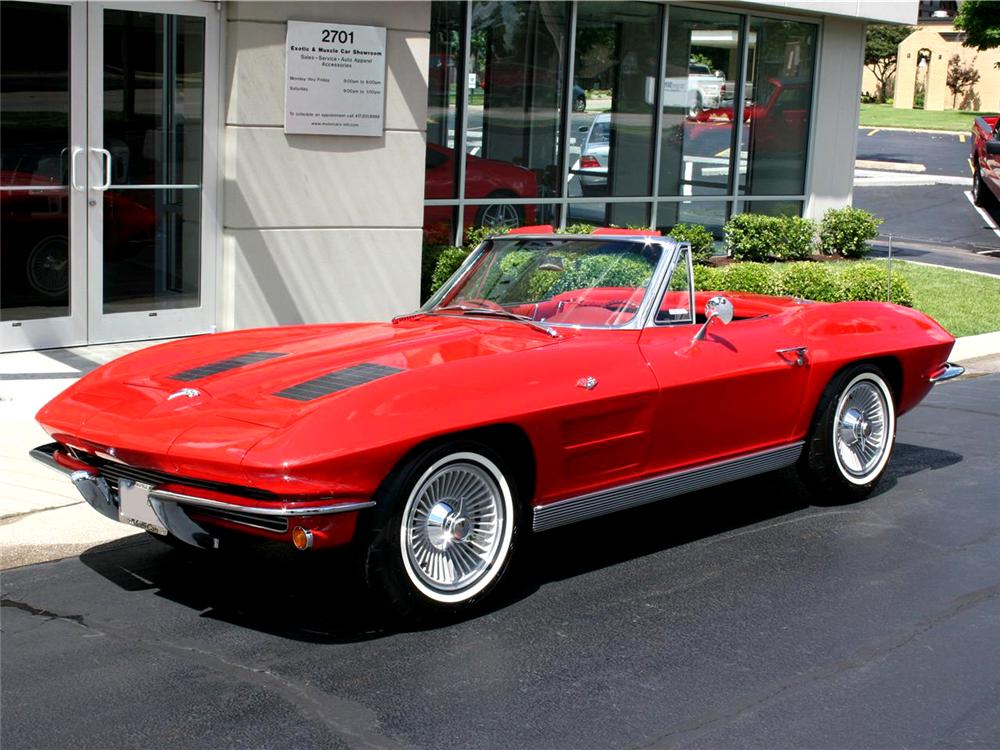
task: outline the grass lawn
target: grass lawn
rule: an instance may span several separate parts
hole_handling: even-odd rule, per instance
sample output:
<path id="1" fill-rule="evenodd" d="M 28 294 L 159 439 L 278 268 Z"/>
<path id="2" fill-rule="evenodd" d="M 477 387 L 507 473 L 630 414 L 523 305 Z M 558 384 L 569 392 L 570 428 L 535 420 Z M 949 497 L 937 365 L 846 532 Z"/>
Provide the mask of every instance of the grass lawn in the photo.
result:
<path id="1" fill-rule="evenodd" d="M 912 289 L 915 308 L 931 316 L 956 337 L 972 335 L 1000 330 L 1000 277 L 990 277 L 933 266 L 925 266 L 899 261 L 893 261 L 893 274 L 899 274 L 908 281 Z"/>
<path id="2" fill-rule="evenodd" d="M 864 127 L 894 127 L 969 132 L 976 116 L 991 116 L 997 113 L 960 111 L 949 110 L 945 111 L 930 111 L 919 109 L 896 109 L 890 104 L 868 104 L 862 103 L 859 124 Z"/>

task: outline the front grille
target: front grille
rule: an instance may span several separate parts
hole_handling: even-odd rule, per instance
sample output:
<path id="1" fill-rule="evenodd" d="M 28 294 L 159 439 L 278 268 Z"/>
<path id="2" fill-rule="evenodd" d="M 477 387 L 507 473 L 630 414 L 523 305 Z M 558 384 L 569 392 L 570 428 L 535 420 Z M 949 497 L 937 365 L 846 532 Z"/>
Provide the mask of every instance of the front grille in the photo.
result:
<path id="1" fill-rule="evenodd" d="M 308 401 L 343 390 L 374 381 L 404 371 L 400 368 L 372 363 L 365 363 L 342 369 L 304 382 L 275 393 L 274 396 L 301 401 Z"/>
<path id="2" fill-rule="evenodd" d="M 98 469 L 113 490 L 118 493 L 118 481 L 122 478 L 153 486 L 167 484 L 176 484 L 194 488 L 211 490 L 235 496 L 265 501 L 280 502 L 284 498 L 267 491 L 243 486 L 177 476 L 155 470 L 138 468 L 77 451 L 73 451 L 74 457 Z"/>
<path id="3" fill-rule="evenodd" d="M 284 353 L 264 352 L 253 352 L 191 368 L 171 376 L 170 379 L 188 382 L 208 377 L 223 372 L 279 357 L 284 356 Z"/>

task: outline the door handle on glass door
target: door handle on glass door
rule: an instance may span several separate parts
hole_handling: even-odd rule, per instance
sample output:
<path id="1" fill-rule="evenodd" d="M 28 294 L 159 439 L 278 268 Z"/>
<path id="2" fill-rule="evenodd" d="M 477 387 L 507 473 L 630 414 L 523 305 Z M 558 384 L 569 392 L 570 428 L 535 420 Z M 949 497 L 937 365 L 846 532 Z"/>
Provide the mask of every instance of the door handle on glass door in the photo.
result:
<path id="1" fill-rule="evenodd" d="M 111 183 L 112 164 L 110 152 L 106 149 L 102 148 L 91 147 L 89 151 L 103 155 L 104 167 L 104 182 L 100 185 L 91 186 L 91 189 L 103 192 L 109 188 Z"/>
<path id="2" fill-rule="evenodd" d="M 70 169 L 70 180 L 72 189 L 81 192 L 86 191 L 86 186 L 78 184 L 77 179 L 77 158 L 80 153 L 85 153 L 86 149 L 78 146 L 73 148 L 71 156 Z"/>

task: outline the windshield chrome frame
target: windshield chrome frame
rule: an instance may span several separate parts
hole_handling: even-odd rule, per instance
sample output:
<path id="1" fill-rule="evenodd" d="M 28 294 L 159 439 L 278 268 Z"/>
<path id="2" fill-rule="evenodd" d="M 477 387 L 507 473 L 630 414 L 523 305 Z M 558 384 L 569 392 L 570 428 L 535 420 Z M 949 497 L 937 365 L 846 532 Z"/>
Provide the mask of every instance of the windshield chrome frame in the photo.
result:
<path id="1" fill-rule="evenodd" d="M 598 242 L 605 240 L 638 244 L 644 246 L 655 244 L 661 248 L 661 255 L 651 276 L 641 303 L 634 316 L 626 323 L 619 326 L 598 326 L 542 321 L 545 325 L 557 328 L 600 330 L 638 330 L 649 326 L 655 318 L 655 310 L 677 262 L 681 245 L 670 237 L 603 234 L 599 235 L 585 234 L 520 234 L 516 235 L 498 235 L 487 237 L 465 260 L 447 282 L 421 306 L 417 312 L 429 313 L 447 297 L 485 253 L 495 240 L 558 240 L 575 241 L 584 240 Z"/>

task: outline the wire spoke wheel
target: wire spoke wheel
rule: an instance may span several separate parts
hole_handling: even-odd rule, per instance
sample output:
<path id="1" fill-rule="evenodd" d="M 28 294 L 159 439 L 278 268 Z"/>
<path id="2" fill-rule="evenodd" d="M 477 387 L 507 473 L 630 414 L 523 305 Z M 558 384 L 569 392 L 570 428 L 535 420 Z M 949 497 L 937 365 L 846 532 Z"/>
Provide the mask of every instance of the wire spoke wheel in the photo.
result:
<path id="1" fill-rule="evenodd" d="M 890 439 L 889 421 L 891 417 L 887 396 L 877 384 L 870 380 L 859 380 L 848 387 L 838 401 L 834 430 L 834 442 L 837 461 L 844 472 L 854 481 L 867 480 L 880 470 L 889 447 Z"/>
<path id="2" fill-rule="evenodd" d="M 459 601 L 472 596 L 487 585 L 496 575 L 508 551 L 512 508 L 510 493 L 503 475 L 493 463 L 477 453 L 453 454 L 434 464 L 414 486 L 402 513 L 400 536 L 404 567 L 412 582 L 426 595 L 439 601 Z"/>

